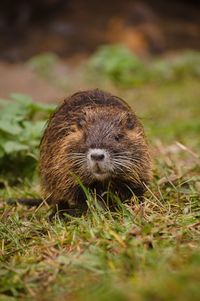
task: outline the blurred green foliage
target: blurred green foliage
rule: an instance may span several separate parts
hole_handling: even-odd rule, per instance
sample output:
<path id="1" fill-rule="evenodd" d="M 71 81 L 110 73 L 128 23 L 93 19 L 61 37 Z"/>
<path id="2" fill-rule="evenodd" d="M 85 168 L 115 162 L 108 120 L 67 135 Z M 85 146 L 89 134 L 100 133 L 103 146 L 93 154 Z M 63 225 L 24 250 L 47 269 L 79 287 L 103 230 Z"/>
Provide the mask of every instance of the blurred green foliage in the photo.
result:
<path id="1" fill-rule="evenodd" d="M 36 55 L 27 61 L 27 66 L 40 77 L 51 84 L 60 88 L 64 90 L 66 90 L 69 84 L 69 79 L 67 76 L 68 67 L 64 64 L 60 62 L 59 58 L 55 53 L 51 53 L 47 52 L 48 53 L 44 53 Z M 62 69 L 61 71 L 59 70 Z"/>
<path id="2" fill-rule="evenodd" d="M 44 54 L 37 55 L 31 58 L 27 63 L 30 68 L 36 72 L 41 76 L 47 79 L 51 79 L 53 75 L 55 66 L 58 61 L 58 57 L 53 53 L 42 53 Z"/>
<path id="3" fill-rule="evenodd" d="M 112 82 L 119 83 L 123 85 L 137 85 L 142 83 L 148 79 L 148 73 L 143 63 L 128 49 L 121 45 L 115 45 L 111 46 L 106 46 L 100 47 L 94 55 L 90 59 L 88 65 L 92 73 L 92 71 L 96 72 L 102 76 L 107 76 Z"/>
<path id="4" fill-rule="evenodd" d="M 137 86 L 149 82 L 157 82 L 179 80 L 186 76 L 191 76 L 200 77 L 200 53 L 193 51 L 187 51 L 180 54 L 164 58 L 156 59 L 149 61 L 142 59 L 138 57 L 123 45 L 106 45 L 99 48 L 89 60 L 87 66 L 87 70 L 97 78 L 102 78 L 104 77 L 116 84 L 127 87 Z"/>
<path id="5" fill-rule="evenodd" d="M 9 100 L 0 100 L 0 108 L 1 106 L 0 115 L 0 162 L 1 176 L 11 173 L 14 174 L 27 175 L 32 173 L 35 168 L 37 160 L 39 143 L 47 118 L 51 112 L 55 109 L 55 105 L 48 105 L 31 101 L 31 97 L 21 94 L 12 94 Z"/>

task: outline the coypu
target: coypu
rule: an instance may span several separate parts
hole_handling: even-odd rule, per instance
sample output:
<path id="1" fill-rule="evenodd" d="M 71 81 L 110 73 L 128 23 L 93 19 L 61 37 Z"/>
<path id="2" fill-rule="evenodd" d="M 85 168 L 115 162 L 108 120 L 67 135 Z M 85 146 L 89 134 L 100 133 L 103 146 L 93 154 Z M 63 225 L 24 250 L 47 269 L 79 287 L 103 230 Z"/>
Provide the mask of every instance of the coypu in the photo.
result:
<path id="1" fill-rule="evenodd" d="M 142 125 L 130 107 L 121 99 L 108 93 L 97 90 L 86 91 L 78 92 L 67 98 L 52 115 L 49 120 L 40 144 L 40 160 L 39 164 L 42 187 L 44 197 L 49 204 L 56 205 L 58 210 L 63 210 L 69 213 L 72 208 L 78 208 L 82 210 L 87 207 L 85 199 L 86 197 L 77 180 L 79 178 L 83 185 L 91 191 L 95 191 L 97 197 L 102 197 L 108 189 L 119 197 L 122 202 L 130 198 L 134 193 L 137 197 L 141 198 L 151 177 L 151 160 L 148 146 Z"/>

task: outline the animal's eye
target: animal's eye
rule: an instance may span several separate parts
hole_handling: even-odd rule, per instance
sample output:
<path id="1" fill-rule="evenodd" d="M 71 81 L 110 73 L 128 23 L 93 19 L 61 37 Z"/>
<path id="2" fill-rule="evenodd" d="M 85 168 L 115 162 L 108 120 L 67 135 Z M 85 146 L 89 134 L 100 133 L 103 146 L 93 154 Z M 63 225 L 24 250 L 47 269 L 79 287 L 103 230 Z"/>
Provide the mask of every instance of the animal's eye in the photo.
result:
<path id="1" fill-rule="evenodd" d="M 78 118 L 77 120 L 77 124 L 78 128 L 82 128 L 84 125 L 84 120 L 82 118 Z"/>
<path id="2" fill-rule="evenodd" d="M 119 142 L 124 136 L 121 134 L 119 134 L 114 137 L 115 141 Z"/>

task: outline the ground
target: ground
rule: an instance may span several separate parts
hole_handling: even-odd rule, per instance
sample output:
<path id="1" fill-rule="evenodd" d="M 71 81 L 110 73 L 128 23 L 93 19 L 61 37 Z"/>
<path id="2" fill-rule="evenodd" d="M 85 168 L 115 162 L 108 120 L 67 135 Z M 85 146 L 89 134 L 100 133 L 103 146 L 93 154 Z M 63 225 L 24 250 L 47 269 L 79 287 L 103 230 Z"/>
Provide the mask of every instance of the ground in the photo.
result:
<path id="1" fill-rule="evenodd" d="M 69 218 L 67 222 L 57 219 L 52 223 L 48 221 L 49 208 L 45 206 L 31 209 L 21 206 L 10 206 L 5 203 L 5 199 L 10 197 L 37 196 L 39 193 L 38 180 L 21 179 L 17 186 L 12 186 L 4 179 L 0 192 L 0 300 L 71 300 L 101 300 L 105 301 L 118 300 L 187 301 L 200 300 L 200 251 L 200 205 L 199 201 L 200 189 L 200 142 L 199 138 L 200 126 L 199 116 L 200 112 L 200 100 L 199 79 L 194 77 L 185 77 L 175 81 L 161 82 L 150 82 L 134 88 L 96 82 L 82 82 L 78 75 L 78 83 L 81 89 L 98 86 L 123 97 L 134 108 L 144 125 L 154 159 L 153 178 L 142 205 L 133 197 L 131 201 L 122 205 L 118 199 L 118 211 L 113 213 L 102 208 L 88 195 L 89 210 L 87 215 L 80 218 Z M 35 75 L 38 81 L 42 80 L 53 89 L 58 89 L 62 95 L 75 89 L 72 77 L 64 91 L 61 82 L 52 83 L 52 79 L 41 77 Z"/>

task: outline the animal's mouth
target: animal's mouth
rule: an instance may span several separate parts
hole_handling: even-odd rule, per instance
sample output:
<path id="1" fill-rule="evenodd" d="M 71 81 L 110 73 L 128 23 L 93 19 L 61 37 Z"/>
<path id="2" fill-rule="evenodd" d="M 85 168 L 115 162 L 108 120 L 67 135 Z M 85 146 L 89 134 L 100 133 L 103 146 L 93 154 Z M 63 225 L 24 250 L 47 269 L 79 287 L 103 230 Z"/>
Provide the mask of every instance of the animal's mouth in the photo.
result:
<path id="1" fill-rule="evenodd" d="M 108 171 L 104 170 L 100 167 L 98 163 L 96 163 L 95 167 L 92 172 L 93 176 L 97 179 L 102 180 L 108 177 L 109 175 Z"/>
<path id="2" fill-rule="evenodd" d="M 106 172 L 101 169 L 103 168 L 101 168 L 99 163 L 96 163 L 94 169 L 94 173 L 101 174 Z"/>
<path id="3" fill-rule="evenodd" d="M 109 174 L 107 173 L 100 172 L 102 173 L 93 173 L 93 177 L 97 180 L 103 181 L 104 180 L 108 178 L 109 176 Z"/>

